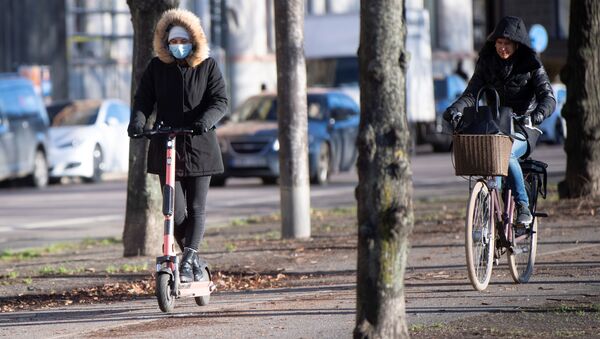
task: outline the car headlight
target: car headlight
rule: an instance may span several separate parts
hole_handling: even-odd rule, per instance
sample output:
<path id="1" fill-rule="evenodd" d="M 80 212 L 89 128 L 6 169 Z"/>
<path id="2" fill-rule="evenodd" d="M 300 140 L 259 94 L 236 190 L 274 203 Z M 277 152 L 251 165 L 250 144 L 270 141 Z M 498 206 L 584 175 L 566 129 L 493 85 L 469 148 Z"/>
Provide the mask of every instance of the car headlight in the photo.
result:
<path id="1" fill-rule="evenodd" d="M 58 148 L 75 148 L 83 144 L 83 140 L 80 138 L 75 138 L 73 139 L 68 141 L 60 144 L 59 146 L 58 144 Z"/>
<path id="2" fill-rule="evenodd" d="M 273 143 L 272 148 L 275 151 L 279 151 L 280 148 L 280 144 L 278 139 L 275 139 Z"/>

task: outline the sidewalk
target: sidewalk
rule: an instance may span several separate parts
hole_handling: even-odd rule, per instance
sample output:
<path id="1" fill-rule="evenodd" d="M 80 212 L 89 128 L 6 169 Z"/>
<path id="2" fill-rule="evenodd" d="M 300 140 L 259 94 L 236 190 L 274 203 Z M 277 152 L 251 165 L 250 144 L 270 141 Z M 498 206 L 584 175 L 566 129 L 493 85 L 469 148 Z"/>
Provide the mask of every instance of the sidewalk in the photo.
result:
<path id="1" fill-rule="evenodd" d="M 190 338 L 198 337 L 241 338 L 351 338 L 355 320 L 356 246 L 357 240 L 354 210 L 340 210 L 313 214 L 313 237 L 309 240 L 279 240 L 279 222 L 271 218 L 264 218 L 225 228 L 208 230 L 202 254 L 211 265 L 218 290 L 211 297 L 210 306 L 197 307 L 193 299 L 177 299 L 174 313 L 164 314 L 159 311 L 155 298 L 149 295 L 147 282 L 153 268 L 154 258 L 121 258 L 122 246 L 118 244 L 102 245 L 73 249 L 36 258 L 0 262 L 0 308 L 21 299 L 34 304 L 0 315 L 0 337 L 45 338 L 117 337 Z M 405 283 L 408 320 L 412 337 L 490 337 L 515 336 L 544 338 L 561 336 L 600 337 L 600 230 L 599 225 L 600 201 L 546 202 L 552 217 L 544 220 L 540 229 L 536 270 L 530 284 L 517 285 L 513 283 L 503 258 L 500 265 L 494 268 L 492 282 L 485 292 L 475 292 L 465 276 L 462 221 L 465 203 L 459 199 L 419 201 L 415 205 L 416 223 L 411 245 Z M 124 272 L 127 265 L 142 272 Z M 10 278 L 10 272 L 19 272 L 19 277 Z"/>

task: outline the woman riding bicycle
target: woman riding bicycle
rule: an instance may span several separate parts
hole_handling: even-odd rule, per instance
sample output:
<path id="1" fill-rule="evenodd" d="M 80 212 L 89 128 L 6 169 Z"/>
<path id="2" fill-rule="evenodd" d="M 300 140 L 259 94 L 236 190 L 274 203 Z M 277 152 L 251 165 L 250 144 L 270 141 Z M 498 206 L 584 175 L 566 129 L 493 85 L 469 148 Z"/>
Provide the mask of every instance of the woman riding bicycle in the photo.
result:
<path id="1" fill-rule="evenodd" d="M 529 115 L 533 124 L 538 125 L 554 111 L 556 103 L 549 80 L 548 76 L 536 52 L 532 49 L 526 27 L 522 19 L 514 16 L 508 16 L 501 19 L 480 51 L 473 76 L 464 92 L 444 113 L 444 119 L 448 121 L 460 119 L 463 109 L 475 105 L 477 94 L 482 87 L 489 86 L 495 88 L 499 95 L 500 101 L 499 105 L 509 107 L 519 116 L 525 116 Z M 533 218 L 529 209 L 529 200 L 525 188 L 523 174 L 517 159 L 528 156 L 533 150 L 539 133 L 536 129 L 527 128 L 521 120 L 516 120 L 515 129 L 516 137 L 513 142 L 509 164 L 508 179 L 508 186 L 514 193 L 517 210 L 517 224 L 526 225 L 531 223 Z"/>

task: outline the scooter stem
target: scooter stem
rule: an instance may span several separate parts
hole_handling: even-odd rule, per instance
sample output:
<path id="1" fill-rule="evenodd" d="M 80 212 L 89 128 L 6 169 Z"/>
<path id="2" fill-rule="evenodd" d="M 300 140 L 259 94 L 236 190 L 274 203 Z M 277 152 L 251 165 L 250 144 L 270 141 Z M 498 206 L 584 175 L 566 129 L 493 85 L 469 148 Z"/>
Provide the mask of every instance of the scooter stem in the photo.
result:
<path id="1" fill-rule="evenodd" d="M 174 216 L 175 182 L 175 143 L 176 137 L 174 134 L 170 134 L 167 139 L 166 148 L 166 155 L 165 184 L 163 194 L 163 213 L 165 218 L 164 223 L 163 250 L 163 254 L 166 256 L 175 256 L 174 241 Z"/>

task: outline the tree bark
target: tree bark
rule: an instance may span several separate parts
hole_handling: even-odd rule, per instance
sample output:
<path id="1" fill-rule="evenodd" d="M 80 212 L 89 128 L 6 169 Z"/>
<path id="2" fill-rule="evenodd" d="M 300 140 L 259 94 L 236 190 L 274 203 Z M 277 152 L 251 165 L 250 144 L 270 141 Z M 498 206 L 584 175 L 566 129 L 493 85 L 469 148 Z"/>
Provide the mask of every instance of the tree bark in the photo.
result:
<path id="1" fill-rule="evenodd" d="M 570 2 L 570 21 L 567 63 L 561 72 L 561 77 L 567 88 L 567 100 L 562 110 L 562 114 L 567 122 L 567 138 L 565 142 L 565 150 L 567 154 L 567 165 L 565 179 L 559 185 L 559 194 L 561 198 L 574 198 L 588 196 L 600 197 L 600 2 L 595 0 L 579 0 Z"/>
<path id="2" fill-rule="evenodd" d="M 410 165 L 410 138 L 405 106 L 405 78 L 408 60 L 405 48 L 405 8 L 403 0 L 362 0 L 361 5 L 359 61 L 361 109 L 361 118 L 357 143 L 359 152 L 357 165 L 359 181 L 356 191 L 358 210 L 357 311 L 354 338 L 391 338 L 408 337 L 405 312 L 404 287 L 404 277 L 408 248 L 408 236 L 412 230 L 414 220 L 412 201 L 412 175 Z"/>
<path id="3" fill-rule="evenodd" d="M 124 256 L 149 255 L 160 255 L 163 236 L 161 205 L 162 198 L 158 176 L 147 174 L 146 169 L 148 147 L 149 143 L 147 139 L 130 139 L 129 167 L 125 223 L 123 235 Z M 155 26 L 165 10 L 178 7 L 179 0 L 126 0 L 131 12 L 134 34 L 133 49 L 131 94 L 132 102 L 140 79 L 147 65 L 154 55 L 153 51 L 152 42 Z"/>
<path id="4" fill-rule="evenodd" d="M 279 153 L 282 238 L 305 238 L 310 237 L 310 193 L 308 163 L 308 148 L 306 78 L 306 70 L 303 43 L 304 1 L 300 0 L 274 1 L 276 38 L 277 88 L 278 103 L 277 107 L 278 121 L 278 136 L 280 147 Z"/>

